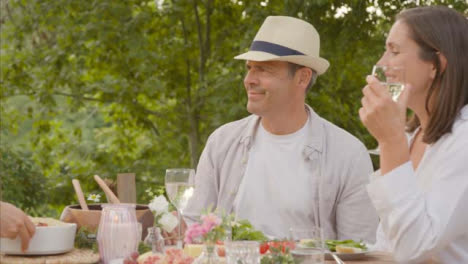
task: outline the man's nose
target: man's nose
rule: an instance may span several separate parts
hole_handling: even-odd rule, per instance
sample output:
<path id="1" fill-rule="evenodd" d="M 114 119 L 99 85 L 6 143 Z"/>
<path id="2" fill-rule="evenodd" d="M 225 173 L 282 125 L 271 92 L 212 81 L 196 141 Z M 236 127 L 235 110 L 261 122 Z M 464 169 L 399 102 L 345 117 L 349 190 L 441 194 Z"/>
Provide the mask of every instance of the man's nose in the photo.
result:
<path id="1" fill-rule="evenodd" d="M 244 78 L 244 84 L 246 87 L 252 85 L 254 85 L 258 84 L 258 79 L 252 71 L 247 71 L 247 72 Z"/>

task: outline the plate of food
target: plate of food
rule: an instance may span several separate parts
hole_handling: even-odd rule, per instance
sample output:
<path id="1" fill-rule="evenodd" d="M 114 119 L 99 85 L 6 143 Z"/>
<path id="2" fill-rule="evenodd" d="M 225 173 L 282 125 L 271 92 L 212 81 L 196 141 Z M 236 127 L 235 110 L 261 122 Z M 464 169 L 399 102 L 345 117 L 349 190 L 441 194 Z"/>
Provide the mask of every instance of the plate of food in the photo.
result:
<path id="1" fill-rule="evenodd" d="M 329 253 L 331 252 L 338 256 L 341 260 L 355 260 L 364 258 L 369 251 L 367 245 L 361 241 L 359 242 L 349 239 L 347 240 L 325 240 L 325 245 L 329 252 L 326 252 L 325 257 L 328 260 L 333 260 L 333 256 Z M 312 239 L 302 239 L 299 243 L 300 247 L 305 248 L 311 248 L 316 247 L 316 241 Z"/>
<path id="2" fill-rule="evenodd" d="M 0 238 L 0 252 L 5 254 L 18 255 L 49 255 L 65 253 L 73 249 L 76 230 L 76 224 L 72 223 L 67 223 L 51 218 L 45 218 L 31 217 L 32 222 L 36 225 L 36 231 L 33 237 L 31 238 L 28 249 L 24 252 L 21 249 L 21 241 L 18 236 L 16 239 Z"/>
<path id="3" fill-rule="evenodd" d="M 349 239 L 347 240 L 325 240 L 326 247 L 341 259 L 344 260 L 354 260 L 363 259 L 369 251 L 368 252 L 368 247 L 364 242 L 360 241 L 359 242 Z M 330 253 L 326 253 L 326 259 L 334 259 Z"/>

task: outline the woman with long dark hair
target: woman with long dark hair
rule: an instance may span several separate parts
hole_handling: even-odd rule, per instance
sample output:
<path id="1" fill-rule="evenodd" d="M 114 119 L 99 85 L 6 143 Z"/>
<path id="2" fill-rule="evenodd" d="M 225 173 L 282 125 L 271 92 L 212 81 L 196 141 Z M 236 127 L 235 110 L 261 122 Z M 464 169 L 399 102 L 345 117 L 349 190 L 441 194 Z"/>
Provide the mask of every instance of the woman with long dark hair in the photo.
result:
<path id="1" fill-rule="evenodd" d="M 362 107 L 359 111 L 360 118 L 368 130 L 378 141 L 380 152 L 380 175 L 374 175 L 367 189 L 381 219 L 377 235 L 377 247 L 392 251 L 397 261 L 414 262 L 468 263 L 468 19 L 451 8 L 436 6 L 438 7 L 420 7 L 402 11 L 398 16 L 387 37 L 385 52 L 379 61 L 379 65 L 395 66 L 404 68 L 406 79 L 406 86 L 397 102 L 393 101 L 385 86 L 372 76 L 367 76 L 367 84 L 363 89 Z M 410 123 L 406 123 L 407 108 L 411 109 L 414 115 Z M 406 138 L 405 129 L 410 129 L 410 139 Z"/>

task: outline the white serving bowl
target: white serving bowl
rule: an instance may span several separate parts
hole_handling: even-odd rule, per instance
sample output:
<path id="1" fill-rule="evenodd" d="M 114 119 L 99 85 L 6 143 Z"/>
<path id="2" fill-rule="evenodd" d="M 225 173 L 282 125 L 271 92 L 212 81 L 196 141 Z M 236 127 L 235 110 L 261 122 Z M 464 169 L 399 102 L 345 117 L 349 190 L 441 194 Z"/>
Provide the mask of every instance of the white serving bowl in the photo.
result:
<path id="1" fill-rule="evenodd" d="M 28 249 L 24 252 L 21 249 L 21 241 L 18 236 L 16 239 L 0 238 L 0 252 L 5 254 L 20 255 L 48 255 L 64 253 L 73 249 L 76 230 L 76 224 L 72 223 L 64 223 L 63 225 L 57 226 L 36 226 L 36 231 L 33 237 L 31 238 Z"/>

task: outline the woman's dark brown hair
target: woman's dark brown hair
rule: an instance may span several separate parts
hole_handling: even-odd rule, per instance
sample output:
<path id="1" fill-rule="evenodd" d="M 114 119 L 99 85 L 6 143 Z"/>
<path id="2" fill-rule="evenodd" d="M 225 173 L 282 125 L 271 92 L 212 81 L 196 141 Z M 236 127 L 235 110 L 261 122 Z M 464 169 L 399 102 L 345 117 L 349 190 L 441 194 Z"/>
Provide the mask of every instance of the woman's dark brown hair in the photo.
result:
<path id="1" fill-rule="evenodd" d="M 450 133 L 453 125 L 461 109 L 468 104 L 468 21 L 466 17 L 451 8 L 440 6 L 431 6 L 427 7 L 419 7 L 405 10 L 396 16 L 397 20 L 404 22 L 410 29 L 411 38 L 417 43 L 420 48 L 420 53 L 419 55 L 422 60 L 434 63 L 437 70 L 435 78 L 429 89 L 425 104 L 425 107 L 429 114 L 429 121 L 423 137 L 423 141 L 429 144 L 435 142 L 446 133 Z M 411 132 L 417 126 L 419 126 L 419 121 L 415 115 L 412 120 L 408 123 L 408 128 Z M 441 63 L 439 59 L 439 53 L 443 55 L 447 60 L 447 64 L 445 70 L 441 72 Z"/>

